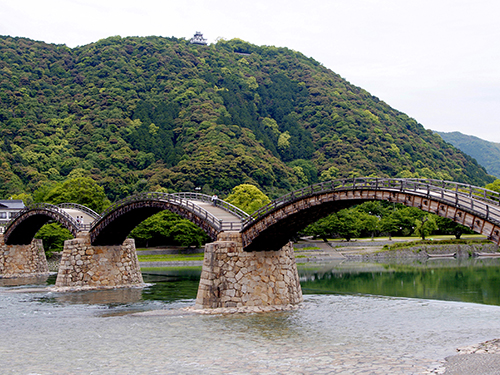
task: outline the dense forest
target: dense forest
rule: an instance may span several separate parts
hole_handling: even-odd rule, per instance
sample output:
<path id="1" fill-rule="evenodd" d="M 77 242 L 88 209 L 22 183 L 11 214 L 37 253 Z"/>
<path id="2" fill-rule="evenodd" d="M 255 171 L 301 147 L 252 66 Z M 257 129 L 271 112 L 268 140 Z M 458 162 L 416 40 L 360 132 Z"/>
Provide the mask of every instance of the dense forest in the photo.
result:
<path id="1" fill-rule="evenodd" d="M 486 168 L 487 172 L 499 179 L 500 179 L 500 143 L 490 142 L 477 137 L 463 134 L 459 132 L 435 132 L 438 134 L 447 142 L 476 159 L 478 163 Z"/>
<path id="2" fill-rule="evenodd" d="M 90 177 L 103 187 L 108 199 L 114 201 L 136 192 L 159 190 L 172 192 L 199 189 L 207 193 L 215 191 L 222 195 L 241 183 L 253 184 L 273 198 L 293 189 L 324 180 L 349 176 L 414 177 L 446 179 L 483 186 L 495 180 L 475 160 L 444 141 L 441 137 L 362 89 L 351 84 L 313 59 L 286 48 L 253 45 L 238 39 L 222 40 L 207 46 L 190 44 L 186 39 L 154 37 L 111 37 L 88 45 L 72 48 L 25 39 L 0 35 L 0 198 L 7 198 L 13 194 L 28 193 L 80 176 Z"/>

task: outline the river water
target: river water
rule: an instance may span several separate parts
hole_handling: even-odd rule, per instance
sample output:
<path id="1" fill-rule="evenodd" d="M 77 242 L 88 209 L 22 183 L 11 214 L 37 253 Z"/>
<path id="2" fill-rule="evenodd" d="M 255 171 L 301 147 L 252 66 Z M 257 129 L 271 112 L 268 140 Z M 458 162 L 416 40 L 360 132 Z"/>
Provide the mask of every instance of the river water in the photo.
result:
<path id="1" fill-rule="evenodd" d="M 404 264 L 354 263 L 306 264 L 299 267 L 304 296 L 303 307 L 294 311 L 274 313 L 207 316 L 189 314 L 180 309 L 194 304 L 200 269 L 143 269 L 145 281 L 155 284 L 145 290 L 135 289 L 70 293 L 49 293 L 44 288 L 54 280 L 30 280 L 26 286 L 11 280 L 0 280 L 0 373 L 7 374 L 257 374 L 295 373 L 300 374 L 424 374 L 441 365 L 445 357 L 454 354 L 456 348 L 500 337 L 500 259 L 462 262 L 451 260 Z M 148 316 L 136 313 L 161 310 L 164 315 Z"/>

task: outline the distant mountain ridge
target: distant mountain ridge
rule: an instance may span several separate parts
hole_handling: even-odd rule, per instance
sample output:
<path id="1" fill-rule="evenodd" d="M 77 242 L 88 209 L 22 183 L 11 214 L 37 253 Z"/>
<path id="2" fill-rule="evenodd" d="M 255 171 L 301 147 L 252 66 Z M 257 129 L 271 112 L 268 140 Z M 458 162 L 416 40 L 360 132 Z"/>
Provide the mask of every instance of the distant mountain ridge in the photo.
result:
<path id="1" fill-rule="evenodd" d="M 444 132 L 434 131 L 438 134 L 447 142 L 476 159 L 479 164 L 486 168 L 488 173 L 500 179 L 500 143 L 490 142 L 474 136 L 464 134 L 457 131 L 455 132 Z"/>
<path id="2" fill-rule="evenodd" d="M 184 39 L 156 37 L 112 37 L 74 48 L 0 35 L 0 199 L 22 192 L 29 193 L 81 174 L 91 177 L 102 186 L 111 202 L 137 192 L 166 189 L 170 192 L 180 191 L 227 192 L 240 183 L 255 184 L 273 198 L 295 189 L 330 179 L 359 176 L 432 178 L 458 181 L 483 186 L 495 180 L 474 159 L 454 147 L 410 117 L 342 78 L 313 59 L 286 48 L 253 45 L 239 39 L 222 40 L 210 45 L 195 45 Z"/>

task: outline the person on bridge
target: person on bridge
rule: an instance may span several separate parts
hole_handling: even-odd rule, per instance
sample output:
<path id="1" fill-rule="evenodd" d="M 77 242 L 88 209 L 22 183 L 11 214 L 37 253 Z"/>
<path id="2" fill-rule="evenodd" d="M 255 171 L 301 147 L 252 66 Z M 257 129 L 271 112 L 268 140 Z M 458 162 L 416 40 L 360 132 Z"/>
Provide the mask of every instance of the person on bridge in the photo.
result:
<path id="1" fill-rule="evenodd" d="M 216 200 L 217 202 L 218 198 L 216 194 L 215 194 L 211 197 L 212 205 L 216 206 L 214 205 L 216 205 Z"/>

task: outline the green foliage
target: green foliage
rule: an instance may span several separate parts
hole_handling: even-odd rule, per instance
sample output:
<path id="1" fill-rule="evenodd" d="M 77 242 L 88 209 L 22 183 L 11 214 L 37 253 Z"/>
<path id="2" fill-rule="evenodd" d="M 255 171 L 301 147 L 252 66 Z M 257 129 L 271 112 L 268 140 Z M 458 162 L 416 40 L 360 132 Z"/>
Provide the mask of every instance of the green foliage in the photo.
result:
<path id="1" fill-rule="evenodd" d="M 163 211 L 150 217 L 137 226 L 129 235 L 135 239 L 137 246 L 152 246 L 169 245 L 192 246 L 200 247 L 210 239 L 205 232 L 189 221 L 180 217 L 180 216 L 169 211 Z"/>
<path id="2" fill-rule="evenodd" d="M 500 192 L 500 179 L 498 179 L 493 182 L 489 184 L 486 185 L 486 189 L 492 190 L 498 192 Z"/>
<path id="3" fill-rule="evenodd" d="M 89 177 L 103 187 L 107 197 L 113 201 L 160 186 L 174 192 L 202 186 L 217 192 L 229 191 L 239 184 L 252 184 L 274 197 L 309 183 L 342 177 L 374 175 L 382 177 L 427 177 L 453 180 L 483 186 L 494 181 L 473 159 L 454 148 L 410 118 L 302 54 L 288 49 L 271 46 L 257 46 L 239 39 L 223 40 L 209 47 L 192 46 L 183 39 L 154 37 L 112 37 L 72 49 L 22 38 L 0 37 L 0 199 L 22 193 L 32 194 L 37 203 L 50 190 L 67 179 Z"/>
<path id="4" fill-rule="evenodd" d="M 15 194 L 11 195 L 9 199 L 18 200 L 22 200 L 25 206 L 28 206 L 34 202 L 32 196 L 29 194 L 23 193 L 19 193 L 21 194 Z"/>
<path id="5" fill-rule="evenodd" d="M 348 241 L 350 241 L 351 238 L 356 237 L 360 234 L 360 224 L 361 220 L 358 214 L 355 210 L 351 210 L 343 209 L 345 210 L 340 210 L 337 214 L 331 215 L 332 219 L 332 232 L 337 234 Z"/>
<path id="6" fill-rule="evenodd" d="M 191 222 L 187 220 L 180 220 L 171 227 L 169 234 L 177 244 L 187 247 L 190 246 L 201 247 L 204 243 L 208 241 L 207 235 L 199 228 Z"/>
<path id="7" fill-rule="evenodd" d="M 470 234 L 475 233 L 471 229 L 463 225 L 457 223 L 449 219 L 438 216 L 436 216 L 435 219 L 440 234 L 450 234 L 454 235 L 457 240 L 461 237 L 462 234 Z"/>
<path id="8" fill-rule="evenodd" d="M 270 202 L 270 199 L 255 186 L 248 184 L 242 184 L 233 188 L 231 193 L 225 200 L 235 206 L 239 208 L 249 214 L 253 213 Z"/>
<path id="9" fill-rule="evenodd" d="M 110 205 L 110 201 L 106 196 L 103 188 L 97 185 L 95 181 L 87 177 L 78 177 L 73 179 L 67 180 L 62 183 L 58 184 L 43 195 L 37 195 L 37 199 L 43 202 L 55 204 L 71 202 L 81 204 L 97 212 L 102 212 L 106 207 Z"/>
<path id="10" fill-rule="evenodd" d="M 65 240 L 72 239 L 73 237 L 67 229 L 62 227 L 59 223 L 50 223 L 45 225 L 39 230 L 35 236 L 38 239 L 42 239 L 43 243 L 44 250 L 48 258 L 51 256 L 53 252 L 59 252 L 63 250 Z"/>
<path id="11" fill-rule="evenodd" d="M 481 139 L 477 137 L 463 134 L 459 132 L 452 132 L 448 133 L 442 132 L 435 132 L 438 134 L 447 142 L 448 142 L 462 151 L 476 159 L 480 165 L 484 166 L 488 172 L 498 178 L 500 178 L 500 166 L 498 162 L 500 159 L 500 143 L 496 143 Z"/>
<path id="12" fill-rule="evenodd" d="M 380 264 L 380 268 L 385 271 L 375 271 L 370 267 L 365 268 L 344 266 L 340 265 L 331 270 L 325 268 L 302 271 L 305 280 L 301 284 L 304 291 L 310 291 L 314 293 L 326 293 L 380 295 L 398 297 L 447 300 L 499 305 L 498 285 L 500 281 L 500 270 L 495 263 L 477 262 L 466 263 L 458 262 L 442 263 L 437 261 L 436 264 L 419 264 L 403 265 L 399 263 L 387 264 Z"/>
<path id="13" fill-rule="evenodd" d="M 474 232 L 468 228 L 449 219 L 425 212 L 417 208 L 381 201 L 370 201 L 332 214 L 310 225 L 303 230 L 301 234 L 317 237 L 324 239 L 339 237 L 348 240 L 355 236 L 366 237 L 387 234 L 391 237 L 395 235 L 404 236 L 416 235 L 426 237 L 433 233 L 440 234 L 450 234 L 459 239 L 462 234 L 470 234 Z"/>
<path id="14" fill-rule="evenodd" d="M 438 229 L 436 222 L 436 221 L 432 215 L 428 215 L 426 216 L 420 220 L 419 219 L 415 220 L 416 227 L 415 228 L 415 234 L 425 240 L 427 236 L 428 236 Z"/>
<path id="15" fill-rule="evenodd" d="M 330 215 L 307 227 L 303 232 L 307 235 L 312 235 L 321 238 L 326 241 L 330 237 L 336 236 L 344 238 L 348 241 L 352 238 L 359 235 L 363 219 L 362 219 L 359 211 L 350 209 L 344 209 Z"/>

